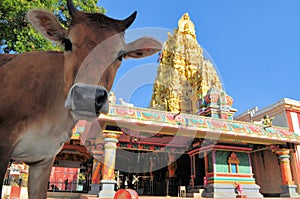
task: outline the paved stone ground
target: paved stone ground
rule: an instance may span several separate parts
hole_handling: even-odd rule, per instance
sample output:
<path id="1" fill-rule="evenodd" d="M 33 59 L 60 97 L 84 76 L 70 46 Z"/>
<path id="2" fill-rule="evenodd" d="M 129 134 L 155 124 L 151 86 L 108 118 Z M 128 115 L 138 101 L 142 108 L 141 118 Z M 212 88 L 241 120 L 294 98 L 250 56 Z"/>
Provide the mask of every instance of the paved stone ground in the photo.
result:
<path id="1" fill-rule="evenodd" d="M 162 196 L 138 196 L 138 199 L 190 199 L 192 198 L 178 197 Z M 83 195 L 79 198 L 82 199 L 100 199 L 98 198 L 94 195 Z"/>
<path id="2" fill-rule="evenodd" d="M 161 196 L 139 196 L 138 199 L 193 199 L 191 198 L 179 197 Z M 79 198 L 82 199 L 100 199 L 94 195 L 83 195 Z M 292 199 L 290 198 L 277 198 L 271 197 L 269 198 L 269 197 L 265 199 Z M 205 198 L 199 197 L 194 197 L 194 199 L 203 199 Z M 218 198 L 221 199 L 234 199 L 232 198 Z M 295 199 L 297 199 L 296 198 L 292 198 Z M 300 198 L 297 198 L 298 199 L 300 199 Z"/>
<path id="3" fill-rule="evenodd" d="M 46 199 L 99 199 L 96 195 L 92 195 L 76 193 L 72 193 L 54 192 L 48 192 L 48 198 Z M 138 199 L 192 199 L 190 198 L 180 197 L 154 196 L 139 196 Z M 8 194 L 6 195 L 8 187 L 3 187 L 2 194 L 2 199 L 4 199 L 9 198 Z M 21 191 L 21 197 L 18 199 L 28 199 L 27 193 L 27 189 Z M 265 199 L 292 199 L 290 198 L 275 198 L 269 197 Z M 204 199 L 201 197 L 194 197 L 194 199 Z M 300 199 L 300 198 L 292 198 L 295 199 Z"/>

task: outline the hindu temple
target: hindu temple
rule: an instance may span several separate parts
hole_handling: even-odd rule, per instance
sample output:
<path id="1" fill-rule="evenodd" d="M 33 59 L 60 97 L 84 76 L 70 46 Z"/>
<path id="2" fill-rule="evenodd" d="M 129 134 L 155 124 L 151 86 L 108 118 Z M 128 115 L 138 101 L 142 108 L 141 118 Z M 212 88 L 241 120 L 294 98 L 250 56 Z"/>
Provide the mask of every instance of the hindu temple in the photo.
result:
<path id="1" fill-rule="evenodd" d="M 238 195 L 245 196 L 249 198 L 261 198 L 269 196 L 291 198 L 299 198 L 299 171 L 300 153 L 298 145 L 300 144 L 299 127 L 300 119 L 297 126 L 291 129 L 289 121 L 300 114 L 299 102 L 284 101 L 261 111 L 254 109 L 235 117 L 234 99 L 223 89 L 222 82 L 214 65 L 197 41 L 194 25 L 187 12 L 178 21 L 178 26 L 173 33 L 169 33 L 160 55 L 157 75 L 154 81 L 152 97 L 148 108 L 140 108 L 128 103 L 119 104 L 115 95 L 111 93 L 109 114 L 100 115 L 97 123 L 79 123 L 74 133 L 79 133 L 79 146 L 85 143 L 91 154 L 83 150 L 80 154 L 90 171 L 91 183 L 90 194 L 95 194 L 101 198 L 113 198 L 115 190 L 128 188 L 136 190 L 139 195 L 158 196 L 179 196 L 213 198 L 234 198 Z M 57 157 L 57 163 L 63 164 L 63 152 Z M 236 185 L 242 187 L 241 193 L 236 192 Z M 279 114 L 277 106 L 286 107 Z"/>

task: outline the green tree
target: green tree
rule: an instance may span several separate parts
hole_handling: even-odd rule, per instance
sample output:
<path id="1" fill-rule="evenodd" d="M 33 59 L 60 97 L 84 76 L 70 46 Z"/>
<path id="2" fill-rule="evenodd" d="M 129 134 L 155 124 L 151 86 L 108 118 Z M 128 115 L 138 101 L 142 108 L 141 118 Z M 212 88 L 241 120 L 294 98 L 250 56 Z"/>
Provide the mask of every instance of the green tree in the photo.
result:
<path id="1" fill-rule="evenodd" d="M 68 22 L 69 16 L 66 4 L 66 0 L 0 0 L 0 46 L 2 46 L 2 52 L 7 53 L 14 51 L 19 53 L 40 50 L 59 50 L 60 47 L 51 42 L 46 39 L 34 29 L 30 24 L 26 18 L 27 11 L 33 8 L 41 8 L 49 11 L 54 13 L 59 19 L 61 23 L 66 27 Z M 75 6 L 80 10 L 87 12 L 100 12 L 104 13 L 105 11 L 103 7 L 97 7 L 97 0 L 73 0 Z"/>

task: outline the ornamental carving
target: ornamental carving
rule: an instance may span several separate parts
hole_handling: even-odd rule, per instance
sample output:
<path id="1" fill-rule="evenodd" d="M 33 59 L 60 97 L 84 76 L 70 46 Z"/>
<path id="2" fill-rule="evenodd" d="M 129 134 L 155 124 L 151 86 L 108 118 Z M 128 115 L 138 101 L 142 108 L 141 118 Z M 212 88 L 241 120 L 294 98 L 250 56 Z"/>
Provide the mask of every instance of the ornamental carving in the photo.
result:
<path id="1" fill-rule="evenodd" d="M 193 23 L 190 19 L 189 15 L 185 13 L 178 22 L 178 28 L 174 30 L 173 34 L 169 33 L 168 38 L 165 42 L 159 59 L 160 63 L 158 69 L 157 76 L 154 83 L 152 98 L 150 105 L 151 108 L 168 111 L 195 114 L 198 110 L 196 105 L 199 98 L 198 95 L 205 96 L 208 90 L 213 86 L 222 89 L 222 85 L 219 77 L 212 63 L 204 57 L 203 50 L 198 43 L 196 39 L 195 28 Z"/>

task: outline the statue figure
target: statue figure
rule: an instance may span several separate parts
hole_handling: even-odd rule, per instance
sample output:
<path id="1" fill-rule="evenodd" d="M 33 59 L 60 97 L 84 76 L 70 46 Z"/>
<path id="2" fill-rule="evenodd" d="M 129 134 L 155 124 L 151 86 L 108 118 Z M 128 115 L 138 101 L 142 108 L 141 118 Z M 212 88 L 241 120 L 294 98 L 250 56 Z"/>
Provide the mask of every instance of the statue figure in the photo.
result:
<path id="1" fill-rule="evenodd" d="M 266 126 L 272 126 L 272 122 L 273 118 L 269 118 L 268 114 L 267 116 L 266 114 L 263 118 L 263 124 Z"/>

